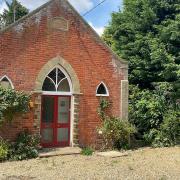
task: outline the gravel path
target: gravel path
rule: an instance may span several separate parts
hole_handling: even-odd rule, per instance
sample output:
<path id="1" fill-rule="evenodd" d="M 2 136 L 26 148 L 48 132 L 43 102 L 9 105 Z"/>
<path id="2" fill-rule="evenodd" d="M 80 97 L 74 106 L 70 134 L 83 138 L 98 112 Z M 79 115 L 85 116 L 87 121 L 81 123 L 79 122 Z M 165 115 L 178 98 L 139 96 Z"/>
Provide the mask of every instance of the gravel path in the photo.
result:
<path id="1" fill-rule="evenodd" d="M 35 159 L 26 161 L 16 162 L 10 162 L 0 163 L 0 180 L 62 180 L 66 179 L 71 180 L 119 180 L 160 180 L 180 180 L 180 147 L 175 147 L 173 148 L 161 148 L 155 149 L 147 148 L 134 151 L 129 151 L 129 156 L 115 158 L 101 157 L 94 155 L 89 157 L 80 155 L 61 156 L 39 159 Z"/>

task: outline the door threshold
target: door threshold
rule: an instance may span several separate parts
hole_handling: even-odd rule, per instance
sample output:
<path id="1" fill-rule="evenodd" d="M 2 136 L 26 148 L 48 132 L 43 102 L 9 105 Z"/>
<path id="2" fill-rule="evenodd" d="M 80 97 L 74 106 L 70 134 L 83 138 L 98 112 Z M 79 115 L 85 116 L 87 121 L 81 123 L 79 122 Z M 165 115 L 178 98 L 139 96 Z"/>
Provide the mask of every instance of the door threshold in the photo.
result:
<path id="1" fill-rule="evenodd" d="M 56 156 L 60 156 L 73 155 L 81 154 L 81 148 L 77 147 L 64 147 L 60 148 L 44 148 L 40 151 L 39 156 L 39 158 L 44 158 Z"/>

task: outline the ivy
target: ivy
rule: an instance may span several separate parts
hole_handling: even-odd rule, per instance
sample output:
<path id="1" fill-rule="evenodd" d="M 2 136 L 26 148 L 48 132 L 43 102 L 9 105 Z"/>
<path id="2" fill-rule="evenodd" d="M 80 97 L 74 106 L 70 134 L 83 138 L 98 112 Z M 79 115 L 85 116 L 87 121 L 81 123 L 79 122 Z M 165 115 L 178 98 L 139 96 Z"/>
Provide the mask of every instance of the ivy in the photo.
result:
<path id="1" fill-rule="evenodd" d="M 9 122 L 11 122 L 14 118 L 16 116 L 25 113 L 29 111 L 29 105 L 30 95 L 28 95 L 23 92 L 18 92 L 14 90 L 10 89 L 4 89 L 0 87 L 0 122 L 1 124 L 6 121 Z"/>
<path id="2" fill-rule="evenodd" d="M 101 97 L 100 102 L 98 109 L 98 115 L 100 116 L 101 120 L 105 120 L 107 118 L 106 111 L 110 106 L 111 104 L 107 99 L 103 98 L 102 99 Z"/>

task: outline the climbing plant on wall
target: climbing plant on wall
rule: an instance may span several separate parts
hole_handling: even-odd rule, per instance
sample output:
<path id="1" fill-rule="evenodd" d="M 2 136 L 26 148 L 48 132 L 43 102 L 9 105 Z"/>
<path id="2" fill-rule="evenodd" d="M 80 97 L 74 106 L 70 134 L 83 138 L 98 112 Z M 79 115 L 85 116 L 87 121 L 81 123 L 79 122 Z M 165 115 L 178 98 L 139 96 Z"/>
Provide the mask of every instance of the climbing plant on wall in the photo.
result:
<path id="1" fill-rule="evenodd" d="M 15 116 L 28 112 L 29 108 L 29 105 L 30 95 L 26 94 L 22 92 L 18 92 L 12 89 L 4 89 L 0 87 L 0 124 L 6 121 L 10 122 L 13 120 Z"/>

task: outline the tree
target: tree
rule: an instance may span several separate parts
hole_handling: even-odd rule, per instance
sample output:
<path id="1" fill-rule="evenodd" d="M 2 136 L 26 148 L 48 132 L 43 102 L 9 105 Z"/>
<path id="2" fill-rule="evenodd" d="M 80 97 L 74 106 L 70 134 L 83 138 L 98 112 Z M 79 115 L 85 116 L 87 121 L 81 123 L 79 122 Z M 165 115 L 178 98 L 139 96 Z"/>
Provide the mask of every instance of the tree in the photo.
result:
<path id="1" fill-rule="evenodd" d="M 177 129 L 178 133 L 180 130 L 179 111 L 180 87 L 180 0 L 124 0 L 123 10 L 112 14 L 112 19 L 108 26 L 107 26 L 103 35 L 103 39 L 107 42 L 118 55 L 129 62 L 129 80 L 131 85 L 130 88 L 130 121 L 135 124 L 141 137 L 152 140 L 150 141 L 155 143 L 155 139 L 160 141 L 160 144 L 174 144 L 172 143 L 168 143 L 162 138 L 166 136 L 159 137 L 162 132 L 166 132 L 165 127 L 168 129 L 166 124 L 171 119 L 171 123 L 178 124 Z"/>
<path id="2" fill-rule="evenodd" d="M 29 10 L 25 7 L 21 5 L 21 3 L 16 0 L 11 1 L 11 3 L 10 3 L 6 0 L 6 4 L 8 8 L 9 9 L 5 9 L 1 15 L 0 13 L 0 28 L 4 28 L 3 27 L 11 24 L 15 21 L 16 21 L 22 17 L 29 13 Z"/>
<path id="3" fill-rule="evenodd" d="M 180 61 L 180 54 L 179 50 L 180 44 L 180 5 L 179 0 L 124 0 L 124 10 L 112 14 L 112 20 L 109 25 L 106 29 L 103 35 L 104 40 L 124 59 L 128 60 L 129 64 L 129 79 L 131 84 L 139 84 L 140 87 L 145 88 L 151 88 L 153 82 L 161 82 L 165 81 L 172 82 L 176 82 L 179 77 L 178 73 Z"/>

